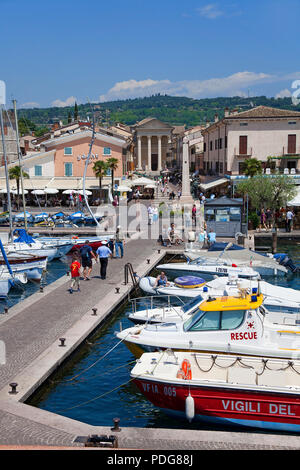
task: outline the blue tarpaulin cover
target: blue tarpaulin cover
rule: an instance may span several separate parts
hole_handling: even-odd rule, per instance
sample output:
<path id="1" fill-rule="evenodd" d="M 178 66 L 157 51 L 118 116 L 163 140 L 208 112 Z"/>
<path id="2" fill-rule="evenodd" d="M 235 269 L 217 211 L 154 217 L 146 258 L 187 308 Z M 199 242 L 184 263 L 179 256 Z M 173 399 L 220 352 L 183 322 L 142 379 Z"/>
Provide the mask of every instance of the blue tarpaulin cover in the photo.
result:
<path id="1" fill-rule="evenodd" d="M 15 231 L 14 229 L 13 235 L 18 234 L 19 236 L 18 238 L 14 239 L 14 242 L 21 242 L 29 244 L 31 243 L 35 243 L 35 240 L 27 233 L 25 229 L 16 229 Z"/>

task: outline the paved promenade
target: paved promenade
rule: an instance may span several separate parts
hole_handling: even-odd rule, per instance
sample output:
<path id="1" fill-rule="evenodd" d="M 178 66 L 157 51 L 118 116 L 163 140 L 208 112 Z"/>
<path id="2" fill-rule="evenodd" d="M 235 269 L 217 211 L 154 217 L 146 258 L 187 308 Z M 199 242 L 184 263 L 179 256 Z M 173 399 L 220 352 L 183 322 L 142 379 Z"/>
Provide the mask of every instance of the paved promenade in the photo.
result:
<path id="1" fill-rule="evenodd" d="M 156 241 L 132 239 L 125 245 L 125 255 L 123 259 L 109 260 L 107 280 L 102 281 L 99 276 L 99 265 L 95 265 L 91 281 L 81 283 L 81 293 L 68 294 L 69 277 L 65 276 L 45 288 L 44 293 L 37 293 L 10 309 L 8 313 L 0 316 L 0 338 L 6 344 L 6 364 L 0 366 L 0 446 L 42 446 L 83 448 L 83 444 L 77 440 L 78 436 L 101 435 L 115 435 L 118 440 L 118 447 L 124 449 L 179 450 L 201 450 L 274 449 L 300 449 L 300 438 L 296 436 L 286 436 L 267 434 L 184 430 L 123 428 L 120 421 L 121 432 L 113 432 L 110 427 L 98 427 L 79 422 L 23 403 L 32 393 L 70 353 L 76 349 L 81 343 L 102 321 L 108 313 L 127 297 L 132 286 L 124 284 L 124 264 L 130 261 L 139 275 L 144 275 L 158 263 L 165 253 L 162 249 L 159 254 Z M 17 394 L 10 394 L 12 381 L 17 383 Z M 65 347 L 60 346 L 60 337 L 65 338 Z M 92 315 L 92 308 L 97 308 L 97 315 Z M 121 288 L 116 294 L 116 287 Z"/>

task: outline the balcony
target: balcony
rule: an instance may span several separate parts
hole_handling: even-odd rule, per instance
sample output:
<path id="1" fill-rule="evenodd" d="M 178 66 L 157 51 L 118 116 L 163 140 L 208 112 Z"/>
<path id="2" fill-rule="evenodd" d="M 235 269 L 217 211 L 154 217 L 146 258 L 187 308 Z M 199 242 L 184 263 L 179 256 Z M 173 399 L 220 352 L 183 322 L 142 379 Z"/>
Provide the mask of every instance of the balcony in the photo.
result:
<path id="1" fill-rule="evenodd" d="M 248 152 L 248 148 L 246 153 L 240 153 L 240 150 L 236 150 L 238 149 L 234 148 L 234 157 L 241 158 L 246 158 L 244 159 L 251 158 L 253 155 L 253 151 L 252 146 L 249 150 Z"/>

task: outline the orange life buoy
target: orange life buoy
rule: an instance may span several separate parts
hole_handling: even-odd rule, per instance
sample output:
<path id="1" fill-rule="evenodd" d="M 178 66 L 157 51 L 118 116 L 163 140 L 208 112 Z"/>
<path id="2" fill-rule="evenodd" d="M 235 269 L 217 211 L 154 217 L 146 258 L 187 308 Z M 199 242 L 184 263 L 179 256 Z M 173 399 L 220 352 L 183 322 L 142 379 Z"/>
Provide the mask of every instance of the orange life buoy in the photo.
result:
<path id="1" fill-rule="evenodd" d="M 186 380 L 191 380 L 192 378 L 191 366 L 190 362 L 186 359 L 184 359 L 182 363 L 181 368 L 183 372 L 184 376 L 183 378 Z"/>
<path id="2" fill-rule="evenodd" d="M 78 236 L 72 236 L 72 239 L 78 239 Z"/>

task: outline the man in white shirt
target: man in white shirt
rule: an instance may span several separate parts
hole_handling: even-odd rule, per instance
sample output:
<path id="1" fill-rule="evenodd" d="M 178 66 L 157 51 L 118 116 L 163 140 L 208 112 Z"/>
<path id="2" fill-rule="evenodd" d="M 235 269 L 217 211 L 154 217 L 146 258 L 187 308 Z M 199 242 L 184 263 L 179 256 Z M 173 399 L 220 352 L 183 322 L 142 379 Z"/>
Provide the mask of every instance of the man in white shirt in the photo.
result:
<path id="1" fill-rule="evenodd" d="M 287 232 L 291 232 L 292 223 L 294 215 L 294 213 L 289 209 L 286 214 L 286 220 L 287 226 L 286 230 Z"/>

